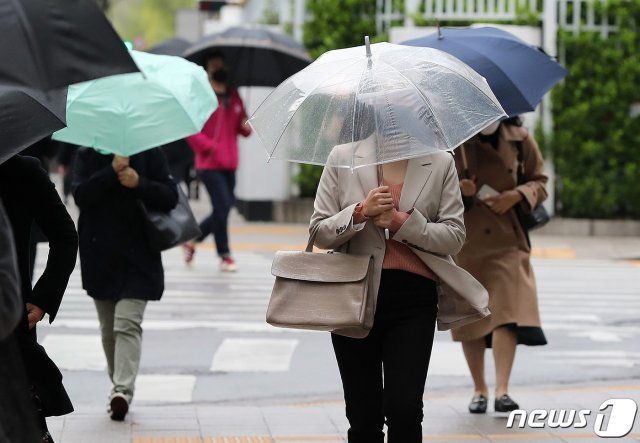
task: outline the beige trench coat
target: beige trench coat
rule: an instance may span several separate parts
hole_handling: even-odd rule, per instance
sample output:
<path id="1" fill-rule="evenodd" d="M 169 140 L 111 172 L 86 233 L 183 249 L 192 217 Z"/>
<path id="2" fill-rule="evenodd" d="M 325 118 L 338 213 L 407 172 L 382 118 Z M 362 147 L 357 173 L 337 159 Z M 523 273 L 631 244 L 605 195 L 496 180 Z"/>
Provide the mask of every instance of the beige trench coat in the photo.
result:
<path id="1" fill-rule="evenodd" d="M 491 317 L 453 331 L 454 340 L 463 341 L 484 337 L 500 325 L 509 324 L 538 327 L 540 323 L 535 279 L 530 262 L 530 245 L 513 209 L 503 215 L 497 215 L 475 197 L 471 207 L 465 213 L 464 219 L 467 231 L 466 241 L 461 251 L 455 258 L 456 263 L 471 273 L 488 291 L 490 299 L 489 306 L 492 313 Z M 542 156 L 535 141 L 525 128 L 501 125 L 497 150 L 489 143 L 483 143 L 476 137 L 464 145 L 470 176 L 476 176 L 478 190 L 485 183 L 500 192 L 516 188 L 523 195 L 522 208 L 527 211 L 544 201 L 547 197 L 545 186 L 548 179 L 544 172 Z M 516 187 L 518 165 L 516 141 L 521 141 L 523 146 L 524 172 L 525 183 Z M 462 151 L 458 149 L 455 156 L 457 169 L 461 178 L 463 173 Z"/>
<path id="2" fill-rule="evenodd" d="M 477 280 L 453 262 L 451 255 L 457 253 L 464 243 L 463 204 L 461 198 L 458 179 L 452 155 L 445 151 L 409 160 L 399 206 L 400 211 L 414 210 L 401 228 L 395 233 L 393 240 L 406 244 L 440 279 L 438 325 L 439 330 L 449 329 L 480 320 L 489 314 L 487 292 Z M 335 249 L 344 252 L 348 242 L 350 254 L 372 254 L 374 258 L 374 296 L 378 292 L 386 244 L 382 230 L 371 221 L 353 226 L 353 212 L 356 205 L 365 199 L 369 191 L 378 186 L 376 166 L 358 168 L 353 172 L 347 168 L 325 167 L 316 196 L 313 214 L 310 223 L 310 232 L 319 224 L 315 245 L 323 249 Z M 338 155 L 340 164 L 348 164 L 353 151 L 351 144 L 335 146 L 329 157 L 330 165 Z M 354 155 L 364 156 L 374 148 L 372 138 L 357 142 Z"/>

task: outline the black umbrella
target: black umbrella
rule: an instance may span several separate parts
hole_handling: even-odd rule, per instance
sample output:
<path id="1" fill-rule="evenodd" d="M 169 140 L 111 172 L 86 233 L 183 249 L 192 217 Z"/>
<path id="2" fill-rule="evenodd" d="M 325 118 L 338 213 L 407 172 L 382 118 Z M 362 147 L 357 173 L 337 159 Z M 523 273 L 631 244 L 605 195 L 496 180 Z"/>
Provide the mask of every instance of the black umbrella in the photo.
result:
<path id="1" fill-rule="evenodd" d="M 22 150 L 58 130 L 66 126 L 65 116 L 66 112 L 67 90 L 66 88 L 49 92 L 48 94 L 32 89 L 0 85 L 0 164 Z"/>
<path id="2" fill-rule="evenodd" d="M 171 38 L 173 39 L 166 40 L 150 48 L 147 52 L 154 54 L 176 56 L 182 56 L 186 49 L 192 45 L 189 41 L 179 38 Z"/>
<path id="3" fill-rule="evenodd" d="M 206 36 L 189 48 L 183 55 L 188 59 L 205 67 L 208 56 L 217 51 L 224 54 L 226 64 L 230 72 L 231 82 L 236 86 L 276 86 L 311 63 L 311 59 L 304 47 L 287 35 L 275 33 L 260 27 L 243 27 L 239 26 L 230 28 L 223 32 Z"/>
<path id="4" fill-rule="evenodd" d="M 0 39 L 0 83 L 37 88 L 48 91 L 69 85 L 105 76 L 139 71 L 125 46 L 94 0 L 0 0 L 0 28 L 2 32 Z"/>

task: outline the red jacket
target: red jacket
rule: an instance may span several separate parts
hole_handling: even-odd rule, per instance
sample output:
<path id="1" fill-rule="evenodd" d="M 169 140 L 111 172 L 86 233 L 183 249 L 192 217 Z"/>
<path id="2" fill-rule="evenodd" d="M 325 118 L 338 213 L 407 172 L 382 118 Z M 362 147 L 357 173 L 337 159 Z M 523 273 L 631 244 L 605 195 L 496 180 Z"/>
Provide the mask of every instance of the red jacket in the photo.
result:
<path id="1" fill-rule="evenodd" d="M 197 170 L 236 170 L 238 166 L 238 158 L 237 137 L 239 133 L 246 137 L 251 134 L 251 128 L 247 125 L 241 125 L 246 116 L 243 103 L 236 89 L 229 89 L 228 106 L 224 105 L 224 100 L 219 97 L 219 106 L 206 123 L 200 133 L 188 137 L 187 141 L 195 153 L 195 165 Z"/>

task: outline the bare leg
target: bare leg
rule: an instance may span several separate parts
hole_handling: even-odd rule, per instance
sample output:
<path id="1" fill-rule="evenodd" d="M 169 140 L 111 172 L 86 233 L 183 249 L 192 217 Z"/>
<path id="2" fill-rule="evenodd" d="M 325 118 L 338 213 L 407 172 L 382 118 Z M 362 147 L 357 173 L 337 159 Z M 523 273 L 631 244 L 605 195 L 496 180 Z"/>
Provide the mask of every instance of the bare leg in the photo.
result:
<path id="1" fill-rule="evenodd" d="M 480 338 L 468 341 L 463 341 L 462 345 L 466 360 L 469 367 L 474 384 L 475 390 L 475 394 L 482 394 L 486 396 L 488 395 L 488 390 L 485 379 L 484 362 L 484 357 L 486 346 L 484 338 Z"/>
<path id="2" fill-rule="evenodd" d="M 513 364 L 515 357 L 517 342 L 517 334 L 512 328 L 502 326 L 493 331 L 492 345 L 496 369 L 496 388 L 495 393 L 497 399 L 503 395 L 508 393 L 508 385 Z"/>

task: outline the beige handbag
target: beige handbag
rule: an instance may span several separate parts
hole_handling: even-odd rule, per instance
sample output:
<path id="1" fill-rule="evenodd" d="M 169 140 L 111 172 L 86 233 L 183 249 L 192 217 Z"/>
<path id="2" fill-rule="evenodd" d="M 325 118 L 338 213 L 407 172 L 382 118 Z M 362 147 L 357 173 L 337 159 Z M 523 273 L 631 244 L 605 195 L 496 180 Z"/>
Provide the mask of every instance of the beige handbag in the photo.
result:
<path id="1" fill-rule="evenodd" d="M 337 252 L 313 253 L 313 245 L 317 229 L 311 235 L 305 251 L 277 251 L 272 266 L 271 273 L 276 277 L 266 316 L 266 322 L 276 327 L 326 331 L 353 338 L 363 338 L 367 336 L 373 325 L 375 302 L 372 292 L 373 259 L 372 255 L 359 255 Z"/>

